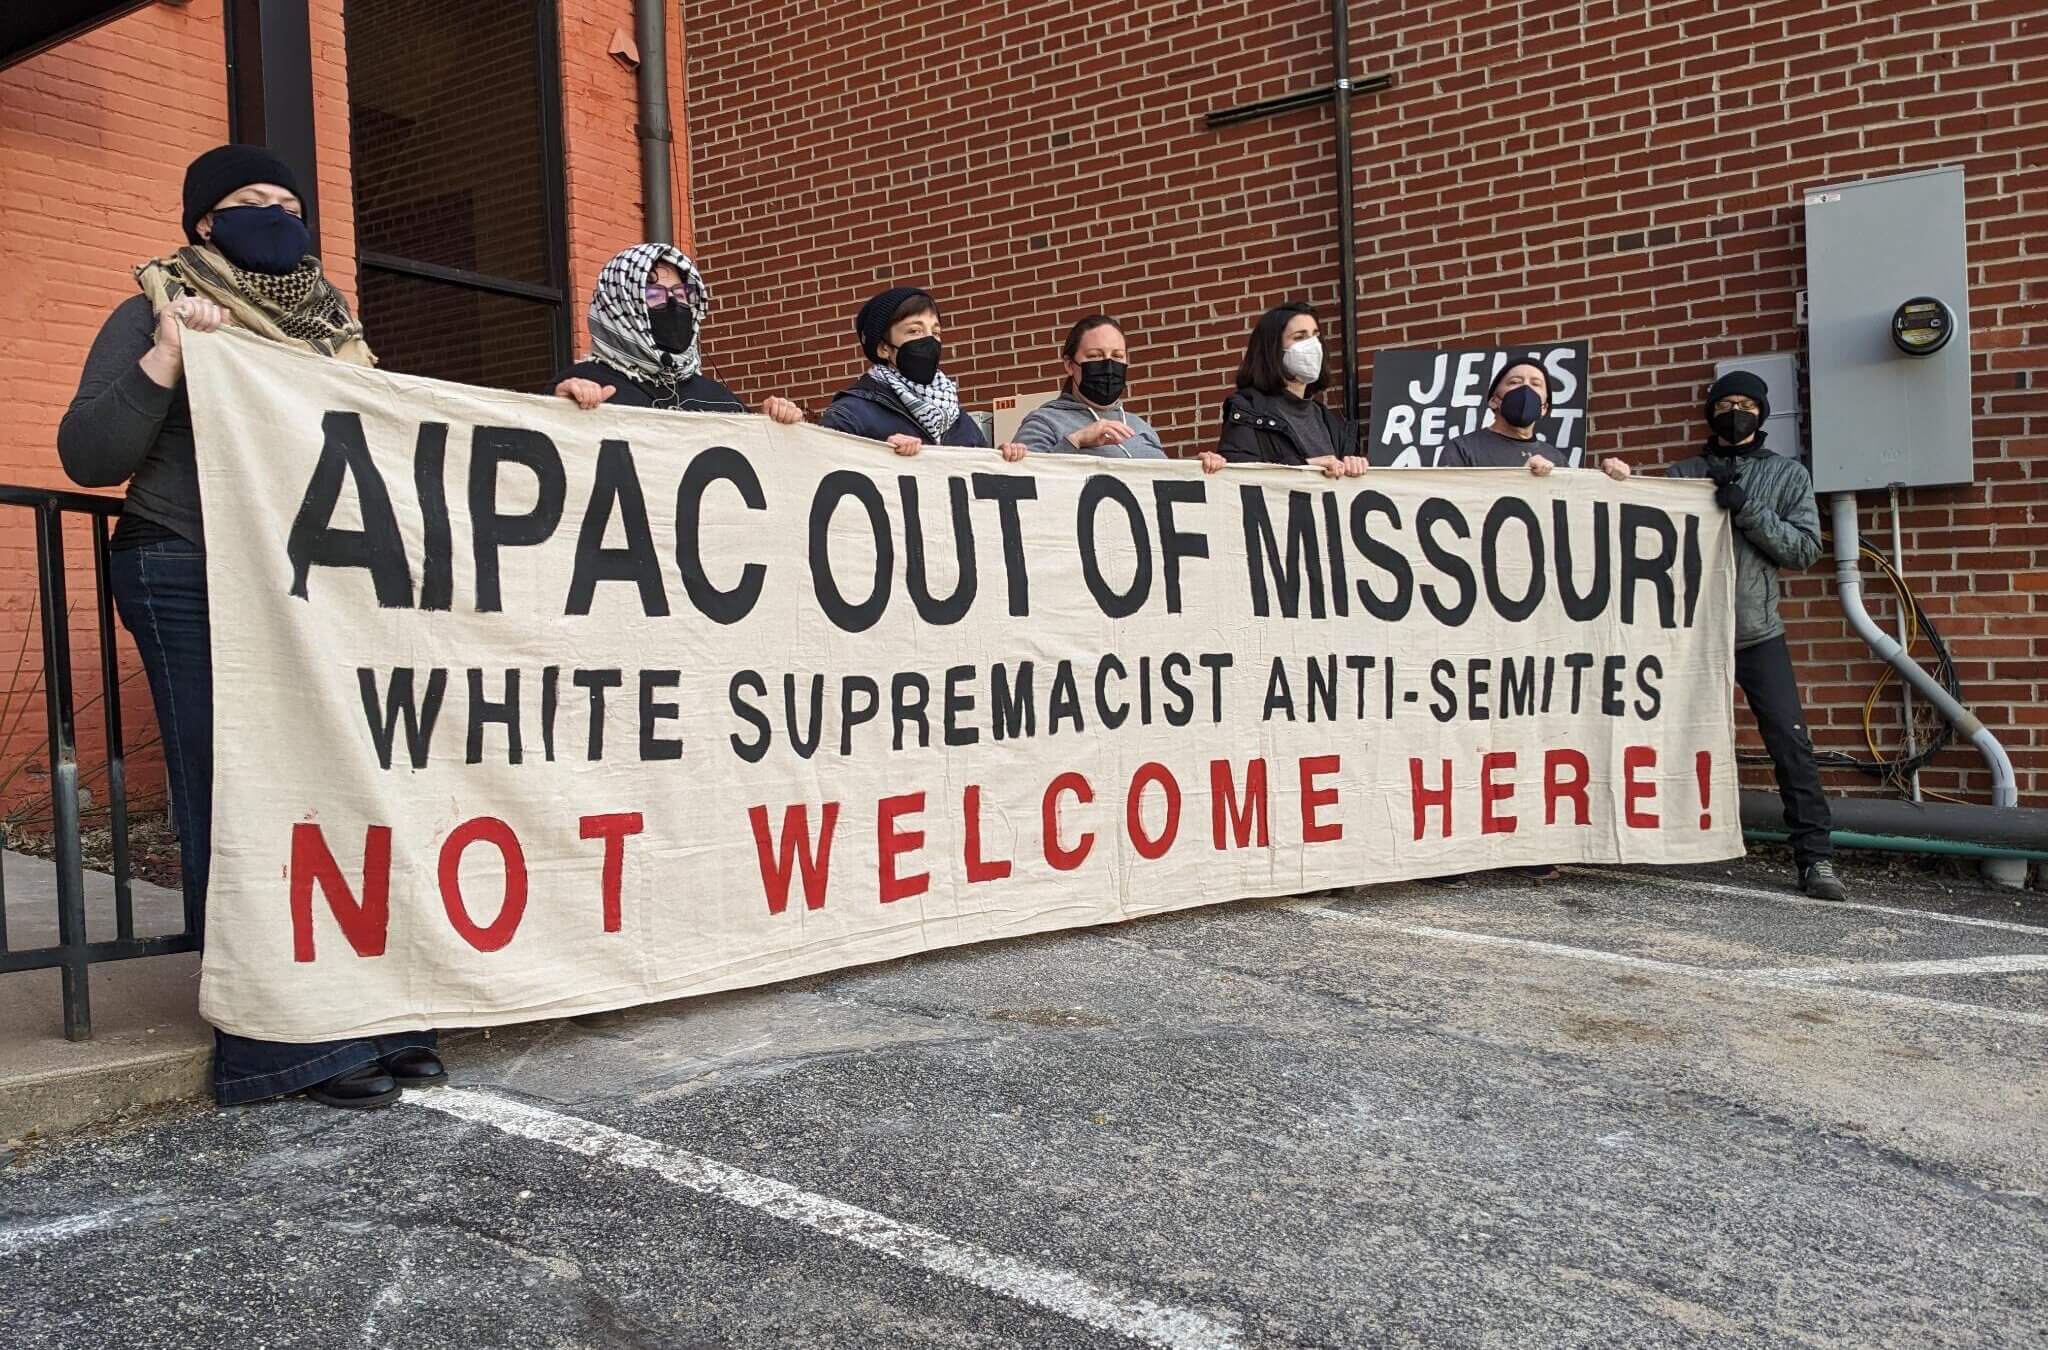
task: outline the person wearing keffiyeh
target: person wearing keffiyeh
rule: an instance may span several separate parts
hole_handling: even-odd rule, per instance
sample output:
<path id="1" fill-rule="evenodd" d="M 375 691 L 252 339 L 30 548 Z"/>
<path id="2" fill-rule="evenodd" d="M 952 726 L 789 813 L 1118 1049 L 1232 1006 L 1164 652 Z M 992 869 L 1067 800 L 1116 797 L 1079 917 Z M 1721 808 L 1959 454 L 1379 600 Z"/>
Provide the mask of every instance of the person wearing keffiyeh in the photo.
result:
<path id="1" fill-rule="evenodd" d="M 711 305 L 708 287 L 690 259 L 672 244 L 642 243 L 618 253 L 603 266 L 592 292 L 587 318 L 591 342 L 591 356 L 562 373 L 551 391 L 587 410 L 606 403 L 694 412 L 745 413 L 748 407 L 729 388 L 703 374 L 699 338 Z M 770 396 L 759 410 L 782 424 L 801 422 L 802 411 L 790 400 Z"/>
<path id="2" fill-rule="evenodd" d="M 986 448 L 987 443 L 974 420 L 961 410 L 955 380 L 941 369 L 940 310 L 931 294 L 914 287 L 893 287 L 870 298 L 856 316 L 854 328 L 870 369 L 857 383 L 837 395 L 819 421 L 824 427 L 887 443 L 899 455 L 915 455 L 924 444 Z M 1014 463 L 1029 453 L 1025 446 L 1012 442 L 999 447 L 1004 459 Z"/>
<path id="3" fill-rule="evenodd" d="M 213 699 L 206 555 L 192 421 L 183 369 L 183 334 L 230 326 L 332 360 L 367 366 L 375 360 L 344 297 L 325 277 L 312 246 L 293 169 L 263 147 L 224 144 L 188 165 L 182 192 L 185 245 L 134 269 L 138 292 L 113 310 L 90 349 L 78 390 L 58 429 L 57 449 L 65 471 L 82 486 L 124 488 L 123 511 L 109 544 L 107 575 L 115 606 L 138 649 L 156 708 L 180 848 L 181 880 L 187 925 L 203 942 L 212 833 Z M 355 1109 L 390 1106 L 407 1090 L 446 1081 L 431 1028 L 318 1043 L 263 1041 L 217 1031 L 213 1067 L 214 1095 L 223 1106 L 303 1092 L 324 1105 Z M 233 841 L 238 822 L 222 820 L 221 837 Z"/>

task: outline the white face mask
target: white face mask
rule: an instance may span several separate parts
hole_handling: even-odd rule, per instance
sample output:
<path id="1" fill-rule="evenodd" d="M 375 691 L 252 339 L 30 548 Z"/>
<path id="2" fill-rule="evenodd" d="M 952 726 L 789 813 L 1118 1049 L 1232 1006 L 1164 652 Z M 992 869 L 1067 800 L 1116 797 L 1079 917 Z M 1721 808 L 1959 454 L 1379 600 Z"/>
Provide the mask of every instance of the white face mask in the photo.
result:
<path id="1" fill-rule="evenodd" d="M 1323 348 L 1319 338 L 1310 337 L 1295 343 L 1284 352 L 1282 362 L 1283 371 L 1289 378 L 1306 384 L 1314 381 L 1322 374 L 1325 358 Z"/>

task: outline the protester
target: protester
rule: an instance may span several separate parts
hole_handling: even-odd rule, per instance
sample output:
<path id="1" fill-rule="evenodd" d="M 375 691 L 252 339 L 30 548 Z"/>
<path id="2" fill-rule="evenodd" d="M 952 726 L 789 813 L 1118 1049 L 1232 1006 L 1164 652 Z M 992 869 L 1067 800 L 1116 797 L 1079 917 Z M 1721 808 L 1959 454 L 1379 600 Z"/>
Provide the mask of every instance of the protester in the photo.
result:
<path id="1" fill-rule="evenodd" d="M 1768 387 L 1760 377 L 1738 370 L 1715 380 L 1704 403 L 1710 434 L 1701 453 L 1672 467 L 1670 477 L 1709 479 L 1715 486 L 1715 502 L 1731 513 L 1735 527 L 1736 589 L 1735 678 L 1749 705 L 1774 766 L 1802 892 L 1836 902 L 1846 899 L 1846 890 L 1832 864 L 1831 813 L 1822 785 L 1779 610 L 1779 568 L 1802 570 L 1812 565 L 1821 553 L 1819 521 L 1809 474 L 1800 461 L 1766 450 L 1763 422 L 1769 415 Z"/>
<path id="2" fill-rule="evenodd" d="M 1356 424 L 1325 407 L 1317 397 L 1329 382 L 1315 312 L 1307 303 L 1291 303 L 1272 308 L 1254 325 L 1236 379 L 1237 389 L 1225 402 L 1218 448 L 1199 457 L 1204 471 L 1213 473 L 1234 462 L 1313 466 L 1332 478 L 1361 475 L 1367 470 L 1367 459 L 1354 453 L 1359 441 Z"/>
<path id="3" fill-rule="evenodd" d="M 1526 468 L 1535 476 L 1548 476 L 1562 457 L 1536 430 L 1537 421 L 1550 412 L 1551 400 L 1548 373 L 1535 361 L 1509 361 L 1497 372 L 1487 394 L 1487 406 L 1492 413 L 1486 426 L 1448 441 L 1438 449 L 1435 466 L 1450 468 Z M 1600 468 L 1615 481 L 1627 480 L 1631 471 L 1625 462 L 1609 456 Z"/>
<path id="4" fill-rule="evenodd" d="M 563 373 L 552 391 L 587 410 L 606 404 L 702 412 L 745 413 L 748 409 L 730 389 L 702 373 L 701 328 L 709 309 L 709 293 L 698 270 L 682 251 L 668 244 L 642 243 L 616 254 L 601 269 L 587 309 L 592 355 Z M 789 399 L 770 396 L 759 410 L 781 424 L 801 423 L 803 411 Z"/>
<path id="5" fill-rule="evenodd" d="M 1129 359 L 1125 336 L 1116 321 L 1103 314 L 1091 314 L 1077 321 L 1069 331 L 1062 349 L 1065 377 L 1059 396 L 1029 413 L 1018 427 L 1015 440 L 1037 453 L 1076 453 L 1127 459 L 1163 459 L 1168 456 L 1158 435 L 1144 419 L 1121 404 L 1128 377 Z"/>
<path id="6" fill-rule="evenodd" d="M 957 385 L 942 369 L 941 311 L 931 294 L 914 287 L 892 287 L 871 297 L 858 312 L 854 325 L 861 349 L 870 364 L 868 372 L 854 385 L 836 395 L 819 421 L 824 427 L 887 443 L 898 455 L 916 455 L 925 443 L 961 447 L 987 447 L 979 426 L 960 408 Z M 1023 445 L 1012 442 L 999 447 L 1004 458 L 1014 463 L 1029 452 Z"/>
<path id="7" fill-rule="evenodd" d="M 127 486 L 124 508 L 111 540 L 110 585 L 122 622 L 136 640 L 158 714 L 180 847 L 186 911 L 202 940 L 212 824 L 212 681 L 204 540 L 192 423 L 183 375 L 183 332 L 234 326 L 305 351 L 367 367 L 375 362 L 358 324 L 312 254 L 293 172 L 258 146 L 225 145 L 200 155 L 185 171 L 182 222 L 188 245 L 136 269 L 141 293 L 118 304 L 99 332 L 57 437 L 60 459 L 70 478 L 87 487 Z M 330 1106 L 362 1108 L 391 1105 L 402 1089 L 446 1081 L 432 1030 L 313 1044 L 259 1041 L 217 1031 L 213 1077 L 216 1099 L 227 1106 L 301 1091 Z"/>

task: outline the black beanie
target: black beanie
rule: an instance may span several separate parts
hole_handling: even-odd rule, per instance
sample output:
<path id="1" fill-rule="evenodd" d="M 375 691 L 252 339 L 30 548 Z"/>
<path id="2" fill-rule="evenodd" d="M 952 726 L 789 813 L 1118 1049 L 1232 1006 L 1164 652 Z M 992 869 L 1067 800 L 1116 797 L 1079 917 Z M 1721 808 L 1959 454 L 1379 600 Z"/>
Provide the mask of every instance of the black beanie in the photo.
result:
<path id="1" fill-rule="evenodd" d="M 1485 401 L 1489 404 L 1510 372 L 1520 366 L 1527 366 L 1539 371 L 1544 376 L 1544 387 L 1542 398 L 1544 411 L 1548 414 L 1551 404 L 1549 371 L 1536 359 L 1526 357 L 1508 360 L 1496 373 L 1489 387 Z"/>
<path id="2" fill-rule="evenodd" d="M 862 350 L 870 362 L 879 362 L 877 347 L 886 340 L 893 316 L 906 301 L 919 297 L 932 302 L 932 297 L 922 289 L 911 287 L 892 287 L 870 298 L 859 311 L 855 325 Z"/>
<path id="3" fill-rule="evenodd" d="M 1760 423 L 1771 415 L 1766 381 L 1746 370 L 1735 370 L 1716 379 L 1707 394 L 1704 407 L 1705 416 L 1711 421 L 1715 404 L 1725 397 L 1740 396 L 1751 398 L 1758 406 Z"/>
<path id="4" fill-rule="evenodd" d="M 226 144 L 203 153 L 189 165 L 184 177 L 182 226 L 189 243 L 201 242 L 195 228 L 200 218 L 210 212 L 223 199 L 240 188 L 259 183 L 273 184 L 301 196 L 296 178 L 289 166 L 267 149 L 256 145 Z"/>

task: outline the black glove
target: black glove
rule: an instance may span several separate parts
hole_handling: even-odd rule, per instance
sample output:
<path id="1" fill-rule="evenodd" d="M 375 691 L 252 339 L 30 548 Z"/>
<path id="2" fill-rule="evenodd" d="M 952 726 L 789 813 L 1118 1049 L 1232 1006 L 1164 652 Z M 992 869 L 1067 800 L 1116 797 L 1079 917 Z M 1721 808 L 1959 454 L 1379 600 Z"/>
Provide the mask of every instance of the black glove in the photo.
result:
<path id="1" fill-rule="evenodd" d="M 1732 482 L 1737 477 L 1737 467 L 1733 459 L 1709 456 L 1707 462 L 1708 466 L 1707 475 L 1717 486 Z"/>
<path id="2" fill-rule="evenodd" d="M 1731 477 L 1723 480 L 1718 480 L 1715 496 L 1717 503 L 1730 512 L 1740 511 L 1747 502 L 1748 494 L 1739 482 Z"/>

